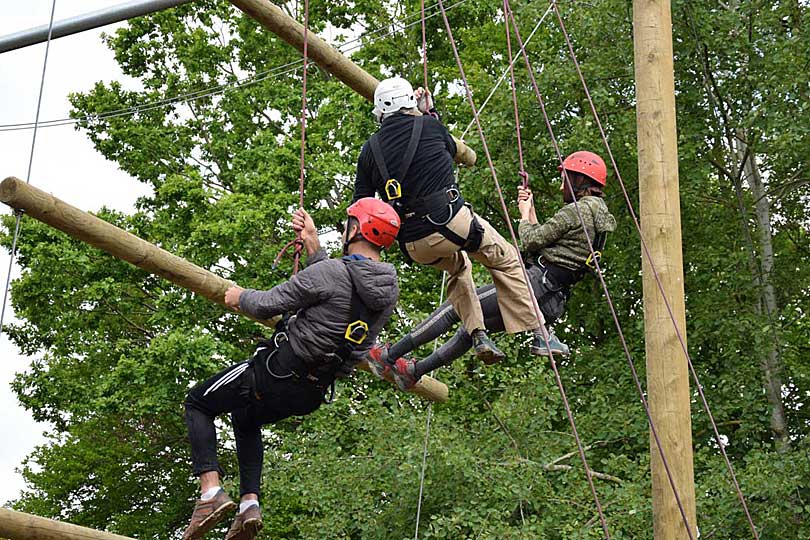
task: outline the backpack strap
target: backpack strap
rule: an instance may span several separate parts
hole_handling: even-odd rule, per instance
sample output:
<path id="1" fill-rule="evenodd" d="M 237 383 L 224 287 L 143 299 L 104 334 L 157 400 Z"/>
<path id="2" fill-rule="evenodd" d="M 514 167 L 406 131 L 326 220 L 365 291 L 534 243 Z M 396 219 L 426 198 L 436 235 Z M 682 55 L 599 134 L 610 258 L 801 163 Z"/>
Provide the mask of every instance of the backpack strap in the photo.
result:
<path id="1" fill-rule="evenodd" d="M 391 177 L 388 170 L 379 140 L 379 132 L 371 136 L 369 143 L 375 163 L 382 179 L 385 183 L 382 192 L 385 196 L 386 202 L 402 198 L 402 192 L 401 183 L 410 168 L 416 153 L 423 129 L 424 123 L 424 116 L 417 116 L 414 121 L 409 142 L 404 155 L 399 174 L 397 177 Z"/>

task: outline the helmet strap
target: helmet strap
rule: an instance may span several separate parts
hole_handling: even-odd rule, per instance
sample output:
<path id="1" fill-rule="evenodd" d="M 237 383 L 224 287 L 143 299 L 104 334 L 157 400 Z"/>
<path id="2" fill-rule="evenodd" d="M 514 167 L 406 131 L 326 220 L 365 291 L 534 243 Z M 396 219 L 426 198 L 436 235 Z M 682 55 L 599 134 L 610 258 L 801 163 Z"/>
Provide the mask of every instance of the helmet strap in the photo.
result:
<path id="1" fill-rule="evenodd" d="M 357 230 L 353 236 L 347 237 L 343 244 L 343 256 L 349 255 L 348 254 L 349 245 L 354 242 L 363 238 L 359 231 L 359 223 Z M 352 221 L 349 217 L 346 222 L 346 230 L 348 235 L 350 226 Z"/>

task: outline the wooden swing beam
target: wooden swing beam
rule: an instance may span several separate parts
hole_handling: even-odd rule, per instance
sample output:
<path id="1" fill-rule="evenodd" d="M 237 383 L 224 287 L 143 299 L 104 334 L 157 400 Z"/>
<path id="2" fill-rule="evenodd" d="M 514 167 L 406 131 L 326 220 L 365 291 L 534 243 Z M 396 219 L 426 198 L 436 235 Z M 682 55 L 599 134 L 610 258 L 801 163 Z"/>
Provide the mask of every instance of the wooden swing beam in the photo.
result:
<path id="1" fill-rule="evenodd" d="M 378 80 L 325 41 L 312 32 L 308 32 L 307 39 L 308 57 L 322 68 L 369 101 L 373 101 L 374 92 L 379 82 Z M 261 24 L 267 29 L 303 53 L 304 27 L 294 19 L 286 14 L 282 9 L 268 0 L 230 0 L 234 5 Z M 476 160 L 476 153 L 460 139 L 454 137 L 458 149 L 454 160 L 461 165 L 472 167 Z"/>
<path id="2" fill-rule="evenodd" d="M 131 538 L 107 532 L 92 529 L 72 524 L 57 521 L 21 512 L 0 508 L 0 537 L 9 540 L 132 540 Z"/>
<path id="3" fill-rule="evenodd" d="M 70 205 L 61 200 L 14 177 L 8 177 L 0 185 L 0 201 L 46 224 L 111 255 L 225 306 L 224 297 L 225 291 L 234 284 L 230 281 L 150 243 L 95 216 Z M 445 402 L 448 398 L 448 387 L 442 383 L 424 375 L 410 392 L 432 401 Z M 276 321 L 258 320 L 258 322 L 272 328 Z M 368 371 L 368 366 L 362 362 L 358 368 Z"/>

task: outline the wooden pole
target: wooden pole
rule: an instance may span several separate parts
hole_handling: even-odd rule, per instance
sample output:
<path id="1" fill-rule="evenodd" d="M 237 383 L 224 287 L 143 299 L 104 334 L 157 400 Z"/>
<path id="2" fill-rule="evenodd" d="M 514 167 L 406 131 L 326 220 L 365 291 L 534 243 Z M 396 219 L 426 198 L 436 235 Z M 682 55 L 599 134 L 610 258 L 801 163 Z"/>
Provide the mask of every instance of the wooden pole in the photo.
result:
<path id="1" fill-rule="evenodd" d="M 634 32 L 640 212 L 642 230 L 681 334 L 686 339 L 679 191 L 678 160 L 670 0 L 634 0 Z M 642 260 L 648 392 L 651 412 L 692 533 L 692 537 L 697 539 L 689 378 L 687 362 L 649 263 L 643 255 Z M 655 443 L 650 436 L 654 533 L 655 540 L 683 540 L 689 537 Z"/>
<path id="2" fill-rule="evenodd" d="M 379 81 L 314 33 L 308 32 L 308 55 L 310 59 L 369 101 L 373 101 L 374 92 Z M 234 5 L 292 46 L 303 52 L 303 26 L 276 5 L 268 0 L 231 0 Z M 462 141 L 454 137 L 457 147 L 455 162 L 465 166 L 473 166 L 476 160 L 476 153 Z"/>
<path id="3" fill-rule="evenodd" d="M 131 538 L 115 534 L 48 519 L 33 515 L 2 508 L 0 508 L 0 537 L 9 540 L 132 540 Z"/>
<path id="4" fill-rule="evenodd" d="M 224 306 L 224 293 L 234 283 L 158 247 L 95 216 L 72 206 L 59 199 L 16 178 L 8 177 L 0 185 L 0 201 L 75 238 L 180 286 L 190 290 Z M 443 402 L 448 399 L 448 389 L 444 384 L 429 377 L 422 377 L 421 381 L 410 391 L 429 400 Z M 263 325 L 274 327 L 276 321 L 259 321 Z M 364 363 L 358 367 L 367 371 L 369 367 Z"/>

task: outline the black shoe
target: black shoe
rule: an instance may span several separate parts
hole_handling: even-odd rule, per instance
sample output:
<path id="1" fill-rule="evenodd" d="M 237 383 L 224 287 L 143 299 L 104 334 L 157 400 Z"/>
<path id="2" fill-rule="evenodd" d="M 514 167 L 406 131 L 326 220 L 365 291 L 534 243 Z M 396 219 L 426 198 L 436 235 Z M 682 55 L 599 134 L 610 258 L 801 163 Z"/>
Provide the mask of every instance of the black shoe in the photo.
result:
<path id="1" fill-rule="evenodd" d="M 478 329 L 473 332 L 471 336 L 476 357 L 481 360 L 484 364 L 491 365 L 502 361 L 505 357 L 504 353 L 498 349 L 496 345 L 490 340 L 486 332 L 482 329 Z"/>
<path id="2" fill-rule="evenodd" d="M 550 356 L 552 353 L 564 357 L 568 357 L 570 353 L 569 347 L 558 339 L 552 331 L 548 331 L 548 346 L 542 334 L 535 333 L 531 346 L 531 352 L 533 355 L 544 356 Z"/>

